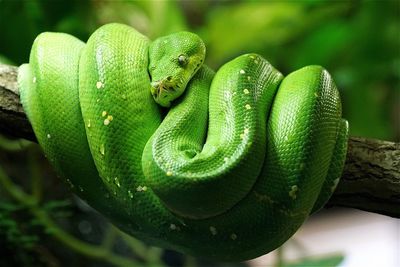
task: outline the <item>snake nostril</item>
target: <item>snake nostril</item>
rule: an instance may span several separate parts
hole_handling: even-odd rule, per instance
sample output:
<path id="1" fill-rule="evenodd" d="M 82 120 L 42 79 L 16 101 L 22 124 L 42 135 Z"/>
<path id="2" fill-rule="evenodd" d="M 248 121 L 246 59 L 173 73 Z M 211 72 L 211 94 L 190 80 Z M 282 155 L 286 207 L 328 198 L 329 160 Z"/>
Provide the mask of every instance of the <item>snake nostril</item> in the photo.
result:
<path id="1" fill-rule="evenodd" d="M 172 76 L 168 76 L 166 79 L 167 81 L 171 81 L 172 80 Z"/>

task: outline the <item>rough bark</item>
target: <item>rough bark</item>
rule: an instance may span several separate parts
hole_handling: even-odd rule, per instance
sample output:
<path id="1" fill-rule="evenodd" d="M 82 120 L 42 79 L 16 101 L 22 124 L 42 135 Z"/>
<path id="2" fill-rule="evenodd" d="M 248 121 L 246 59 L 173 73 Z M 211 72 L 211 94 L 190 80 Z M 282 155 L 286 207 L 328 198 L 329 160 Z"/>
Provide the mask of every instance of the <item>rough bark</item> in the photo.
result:
<path id="1" fill-rule="evenodd" d="M 340 182 L 334 194 L 330 200 L 327 206 L 340 206 L 356 208 L 363 210 L 400 218 L 400 143 L 391 142 L 371 139 L 351 137 L 348 143 L 348 151 L 344 171 Z"/>
<path id="2" fill-rule="evenodd" d="M 371 139 L 351 137 L 348 144 L 348 152 L 344 171 L 336 191 L 326 206 L 340 206 L 354 208 L 395 217 L 400 219 L 400 143 L 391 142 Z M 17 82 L 17 74 L 18 68 L 0 64 L 0 133 L 19 138 L 23 138 L 34 141 L 36 140 L 31 126 L 24 112 L 19 100 L 19 92 Z"/>
<path id="3" fill-rule="evenodd" d="M 14 137 L 18 138 L 18 137 L 27 139 L 33 141 L 37 140 L 36 139 L 31 126 L 25 114 L 19 99 L 19 91 L 17 81 L 17 74 L 18 68 L 16 67 L 0 64 L 0 133 L 8 135 Z"/>

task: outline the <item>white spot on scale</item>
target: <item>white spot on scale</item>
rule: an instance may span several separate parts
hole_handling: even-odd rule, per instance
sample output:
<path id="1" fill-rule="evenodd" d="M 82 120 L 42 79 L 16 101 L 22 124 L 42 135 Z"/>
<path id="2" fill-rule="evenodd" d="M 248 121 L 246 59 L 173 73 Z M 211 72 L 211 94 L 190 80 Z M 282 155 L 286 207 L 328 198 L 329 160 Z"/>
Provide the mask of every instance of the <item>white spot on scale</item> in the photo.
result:
<path id="1" fill-rule="evenodd" d="M 71 187 L 69 188 L 74 188 L 74 186 L 71 181 L 71 180 L 67 178 L 66 181 L 69 185 Z"/>
<path id="2" fill-rule="evenodd" d="M 297 192 L 299 189 L 297 185 L 293 185 L 292 187 L 291 185 L 291 190 L 289 191 L 289 195 L 293 200 L 297 198 Z"/>
<path id="3" fill-rule="evenodd" d="M 224 157 L 224 161 L 225 163 L 228 162 L 229 158 L 228 157 Z"/>
<path id="4" fill-rule="evenodd" d="M 89 118 L 87 126 L 89 129 L 91 126 L 91 120 Z"/>
<path id="5" fill-rule="evenodd" d="M 98 89 L 102 89 L 100 88 L 104 87 L 104 84 L 100 81 L 97 81 L 96 84 L 96 88 Z"/>
<path id="6" fill-rule="evenodd" d="M 173 174 L 171 171 L 167 171 L 166 174 L 168 176 L 172 176 Z"/>
<path id="7" fill-rule="evenodd" d="M 51 136 L 48 132 L 47 137 L 49 140 L 51 137 Z"/>
<path id="8" fill-rule="evenodd" d="M 237 235 L 234 233 L 233 232 L 230 236 L 230 237 L 232 240 L 236 240 L 237 239 Z"/>
<path id="9" fill-rule="evenodd" d="M 35 83 L 36 83 L 37 79 L 36 77 L 33 77 L 32 82 Z"/>
<path id="10" fill-rule="evenodd" d="M 251 79 L 251 77 L 249 76 L 247 76 L 248 81 L 252 80 Z"/>
<path id="11" fill-rule="evenodd" d="M 251 106 L 248 104 L 246 104 L 245 107 L 247 110 L 251 109 Z"/>
<path id="12" fill-rule="evenodd" d="M 241 74 L 245 74 L 245 72 L 242 68 L 239 72 Z"/>
<path id="13" fill-rule="evenodd" d="M 147 190 L 147 186 L 141 186 L 139 185 L 136 189 L 136 191 L 141 192 L 142 191 L 146 191 Z"/>
<path id="14" fill-rule="evenodd" d="M 120 183 L 118 177 L 115 177 L 114 179 L 114 183 L 115 183 L 117 187 L 120 187 Z"/>
<path id="15" fill-rule="evenodd" d="M 130 191 L 132 190 L 128 190 L 128 194 L 131 199 L 133 199 L 134 196 L 132 192 Z"/>
<path id="16" fill-rule="evenodd" d="M 105 111 L 102 112 L 102 117 L 105 117 L 107 114 L 107 112 Z"/>
<path id="17" fill-rule="evenodd" d="M 245 89 L 243 90 L 244 94 L 249 94 L 249 90 L 247 89 Z"/>
<path id="18" fill-rule="evenodd" d="M 112 120 L 113 120 L 113 116 L 110 115 L 108 116 L 107 117 L 104 121 L 105 122 L 103 122 L 105 126 L 109 125 Z"/>
<path id="19" fill-rule="evenodd" d="M 249 129 L 247 128 L 244 129 L 244 134 L 248 134 L 249 133 Z"/>
<path id="20" fill-rule="evenodd" d="M 101 144 L 99 150 L 100 154 L 104 156 L 105 154 L 105 149 L 104 144 Z"/>
<path id="21" fill-rule="evenodd" d="M 210 226 L 209 229 L 212 235 L 217 235 L 217 233 L 218 233 L 216 228 L 214 226 Z"/>
<path id="22" fill-rule="evenodd" d="M 179 227 L 174 224 L 170 224 L 170 229 L 173 230 L 179 230 Z"/>

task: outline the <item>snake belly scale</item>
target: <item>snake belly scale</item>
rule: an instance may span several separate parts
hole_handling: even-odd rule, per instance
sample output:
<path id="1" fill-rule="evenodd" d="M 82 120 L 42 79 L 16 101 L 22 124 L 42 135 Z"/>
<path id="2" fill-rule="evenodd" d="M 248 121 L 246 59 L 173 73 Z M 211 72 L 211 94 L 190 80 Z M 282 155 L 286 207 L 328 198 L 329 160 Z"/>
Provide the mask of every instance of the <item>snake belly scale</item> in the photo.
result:
<path id="1" fill-rule="evenodd" d="M 262 255 L 277 248 L 293 235 L 310 214 L 320 209 L 330 197 L 341 176 L 347 148 L 348 124 L 341 116 L 341 105 L 338 91 L 328 72 L 319 66 L 308 66 L 294 72 L 285 77 L 258 54 L 244 54 L 230 61 L 215 72 L 204 64 L 205 45 L 196 34 L 182 32 L 159 38 L 153 42 L 129 26 L 114 23 L 102 26 L 92 34 L 86 44 L 70 35 L 59 33 L 41 33 L 32 46 L 29 64 L 20 66 L 18 78 L 22 103 L 42 148 L 59 175 L 69 183 L 75 192 L 124 231 L 150 244 L 176 250 L 196 256 L 222 261 L 241 261 Z M 161 106 L 170 108 L 165 118 Z"/>

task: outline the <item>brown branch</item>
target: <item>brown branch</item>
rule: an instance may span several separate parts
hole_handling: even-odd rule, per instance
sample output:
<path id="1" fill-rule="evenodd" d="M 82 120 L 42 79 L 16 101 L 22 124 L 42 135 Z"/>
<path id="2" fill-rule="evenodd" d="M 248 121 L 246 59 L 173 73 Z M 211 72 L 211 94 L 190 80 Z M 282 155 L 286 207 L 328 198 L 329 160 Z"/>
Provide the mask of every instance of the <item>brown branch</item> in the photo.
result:
<path id="1" fill-rule="evenodd" d="M 32 141 L 36 141 L 36 139 L 31 126 L 25 114 L 19 99 L 19 91 L 17 82 L 17 78 L 18 68 L 16 67 L 0 64 L 0 133 L 8 135 L 13 137 L 20 138 L 24 138 Z"/>
<path id="2" fill-rule="evenodd" d="M 326 206 L 340 206 L 360 209 L 368 211 L 400 218 L 400 143 L 390 142 L 386 141 L 351 137 L 348 144 L 348 153 L 344 171 L 340 182 L 333 196 Z M 0 64 L 0 133 L 6 134 L 14 137 L 27 139 L 35 141 L 36 140 L 29 122 L 26 117 L 19 100 L 19 92 L 16 80 L 18 68 Z"/>
<path id="3" fill-rule="evenodd" d="M 351 137 L 348 143 L 348 151 L 344 171 L 340 182 L 334 194 L 326 206 L 340 206 L 356 208 L 363 210 L 391 216 L 393 217 L 400 218 L 400 143 L 391 142 L 371 139 Z"/>

